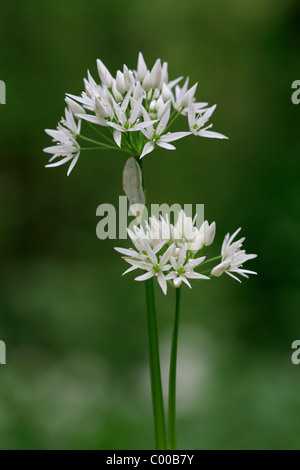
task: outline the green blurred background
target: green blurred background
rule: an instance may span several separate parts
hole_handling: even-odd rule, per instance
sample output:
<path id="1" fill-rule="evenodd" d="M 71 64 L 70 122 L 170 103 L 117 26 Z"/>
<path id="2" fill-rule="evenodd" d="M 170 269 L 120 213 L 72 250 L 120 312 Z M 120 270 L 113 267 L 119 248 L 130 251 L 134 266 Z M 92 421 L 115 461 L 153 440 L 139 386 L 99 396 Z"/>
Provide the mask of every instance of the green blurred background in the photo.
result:
<path id="1" fill-rule="evenodd" d="M 51 142 L 43 129 L 55 127 L 64 110 L 64 92 L 80 94 L 87 68 L 96 77 L 96 59 L 100 57 L 113 73 L 125 63 L 134 69 L 140 49 L 150 67 L 158 56 L 169 62 L 169 76 L 189 75 L 192 83 L 199 81 L 197 100 L 219 104 L 213 119 L 214 129 L 231 137 L 229 141 L 191 138 L 178 142 L 176 153 L 160 150 L 143 159 L 149 202 L 205 203 L 206 218 L 217 221 L 216 249 L 226 233 L 242 225 L 247 251 L 259 254 L 247 267 L 260 273 L 240 285 L 227 276 L 183 291 L 179 352 L 178 399 L 178 440 L 180 449 L 300 449 L 300 367 L 291 363 L 291 343 L 300 337 L 299 245 L 300 225 L 300 145 L 299 136 L 300 108 L 291 103 L 291 83 L 299 77 L 300 9 L 298 0 L 188 0 L 176 3 L 169 0 L 133 1 L 67 0 L 60 2 L 2 2 L 0 19 L 1 77 L 7 85 L 7 104 L 0 106 L 1 161 L 0 238 L 1 272 L 0 301 L 0 338 L 7 343 L 7 365 L 0 366 L 0 449 L 150 449 L 154 446 L 147 355 L 147 335 L 143 284 L 133 282 L 133 276 L 121 277 L 125 264 L 114 250 L 115 240 L 99 241 L 96 236 L 96 207 L 103 202 L 116 204 L 121 191 L 121 174 L 126 158 L 121 152 L 83 154 L 70 177 L 66 176 L 67 167 L 44 169 L 48 156 L 41 151 Z M 166 376 L 174 305 L 174 291 L 166 297 L 157 289 L 163 370 Z M 127 240 L 116 244 L 129 247 Z"/>

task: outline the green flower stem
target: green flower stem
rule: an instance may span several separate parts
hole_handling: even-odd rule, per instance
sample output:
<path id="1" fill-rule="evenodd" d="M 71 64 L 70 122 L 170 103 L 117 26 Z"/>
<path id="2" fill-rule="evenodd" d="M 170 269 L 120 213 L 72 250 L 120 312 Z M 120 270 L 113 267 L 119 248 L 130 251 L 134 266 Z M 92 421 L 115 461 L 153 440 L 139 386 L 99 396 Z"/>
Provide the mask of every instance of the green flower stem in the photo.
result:
<path id="1" fill-rule="evenodd" d="M 207 270 L 199 273 L 200 274 L 205 275 L 211 278 L 212 276 L 211 275 L 211 271 L 213 270 L 209 269 L 211 270 Z"/>
<path id="2" fill-rule="evenodd" d="M 100 150 L 98 149 L 107 150 L 118 150 L 114 147 L 100 146 L 96 147 L 81 147 L 80 149 L 81 151 L 90 150 Z"/>
<path id="3" fill-rule="evenodd" d="M 86 137 L 80 134 L 79 133 L 77 137 L 81 138 L 81 139 L 91 143 L 95 144 L 99 146 L 99 145 L 104 147 L 108 146 L 102 142 L 97 141 L 93 139 Z"/>
<path id="4" fill-rule="evenodd" d="M 183 107 L 181 107 L 180 110 L 177 111 L 174 117 L 171 116 L 171 120 L 170 121 L 166 128 L 165 128 L 164 132 L 165 134 L 168 130 L 177 119 L 180 115 L 183 109 Z"/>
<path id="5" fill-rule="evenodd" d="M 171 350 L 170 366 L 169 383 L 169 396 L 168 419 L 169 443 L 169 450 L 176 450 L 177 446 L 176 429 L 176 380 L 177 358 L 178 333 L 179 325 L 180 296 L 181 293 L 181 287 L 176 288 L 176 301 L 175 316 L 173 330 Z"/>
<path id="6" fill-rule="evenodd" d="M 95 126 L 91 123 L 87 121 L 88 125 L 96 132 L 111 144 L 115 145 L 115 144 L 114 140 L 107 136 L 103 133 Z"/>
<path id="7" fill-rule="evenodd" d="M 155 438 L 156 450 L 166 450 L 167 448 L 166 434 L 164 410 L 162 389 L 161 376 L 159 352 L 158 336 L 156 315 L 154 293 L 153 279 L 152 278 L 146 281 L 146 296 L 148 320 L 149 342 L 149 353 L 150 371 L 152 395 L 154 422 Z"/>
<path id="8" fill-rule="evenodd" d="M 97 141 L 93 139 L 91 139 L 80 134 L 79 133 L 77 137 L 80 138 L 85 141 L 88 142 L 92 143 L 104 149 L 111 149 L 120 150 L 125 152 L 127 153 L 130 152 L 126 150 L 118 147 L 117 145 L 114 146 L 105 144 L 105 143 Z"/>
<path id="9" fill-rule="evenodd" d="M 222 258 L 222 255 L 218 255 L 220 256 L 217 256 L 213 258 L 208 259 L 201 263 L 200 267 L 201 265 L 201 267 L 206 264 L 212 262 L 219 260 Z"/>
<path id="10" fill-rule="evenodd" d="M 160 361 L 159 350 L 158 334 L 155 304 L 153 278 L 151 278 L 145 282 L 146 290 L 146 298 L 148 322 L 149 348 L 149 361 L 153 412 L 154 422 L 155 444 L 157 450 L 167 450 L 167 445 L 166 428 L 164 408 L 162 387 Z M 145 192 L 144 176 L 142 160 L 137 158 L 142 174 L 142 185 Z M 146 216 L 143 213 L 142 219 Z"/>
<path id="11" fill-rule="evenodd" d="M 132 147 L 129 132 L 124 132 L 122 136 L 122 139 L 123 145 L 126 145 L 126 147 L 130 152 L 131 154 L 135 153 L 134 149 Z"/>

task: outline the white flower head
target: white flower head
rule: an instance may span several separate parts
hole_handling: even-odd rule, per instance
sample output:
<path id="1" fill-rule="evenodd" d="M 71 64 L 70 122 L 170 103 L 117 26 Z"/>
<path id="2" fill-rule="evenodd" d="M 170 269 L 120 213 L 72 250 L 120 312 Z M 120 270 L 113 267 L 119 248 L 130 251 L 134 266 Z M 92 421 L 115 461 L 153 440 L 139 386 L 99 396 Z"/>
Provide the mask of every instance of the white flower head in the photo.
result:
<path id="1" fill-rule="evenodd" d="M 202 137 L 210 138 L 225 139 L 229 139 L 222 134 L 208 130 L 213 126 L 211 124 L 205 127 L 203 127 L 209 120 L 216 108 L 216 105 L 206 109 L 199 109 L 199 104 L 192 102 L 194 101 L 190 99 L 187 112 L 188 114 L 188 121 L 190 130 L 194 135 Z M 207 105 L 204 102 L 203 105 Z"/>
<path id="2" fill-rule="evenodd" d="M 163 254 L 158 256 L 158 252 L 161 250 L 165 243 L 165 242 L 158 244 L 155 248 L 151 248 L 149 243 L 145 240 L 136 240 L 135 238 L 134 243 L 137 248 L 142 250 L 138 251 L 122 249 L 123 248 L 114 248 L 119 252 L 125 255 L 124 260 L 132 266 L 122 274 L 126 274 L 134 270 L 139 269 L 146 271 L 146 273 L 134 278 L 138 281 L 145 281 L 155 276 L 165 295 L 167 292 L 167 283 L 165 277 L 165 272 L 169 270 L 171 266 L 169 263 L 170 258 L 174 251 L 174 245 L 169 246 L 167 250 Z"/>
<path id="3" fill-rule="evenodd" d="M 197 230 L 193 225 L 193 220 L 185 215 L 184 211 L 180 211 L 176 226 L 170 223 L 168 217 L 158 219 L 154 216 L 150 217 L 146 223 L 145 228 L 135 225 L 132 230 L 127 230 L 135 249 L 114 248 L 119 252 L 124 255 L 124 260 L 132 266 L 123 274 L 126 274 L 136 269 L 148 271 L 135 279 L 141 281 L 155 277 L 163 291 L 166 295 L 167 289 L 167 280 L 175 287 L 179 287 L 183 283 L 191 287 L 189 280 L 200 279 L 209 279 L 209 277 L 194 271 L 205 259 L 205 256 L 195 258 L 195 253 L 189 250 L 189 244 L 185 241 L 190 235 L 194 237 L 194 229 Z M 174 235 L 180 236 L 180 242 L 175 239 Z M 186 227 L 179 227 L 184 223 Z"/>
<path id="4" fill-rule="evenodd" d="M 144 129 L 142 129 L 143 134 L 148 140 L 144 147 L 140 157 L 141 158 L 153 151 L 156 145 L 163 148 L 170 150 L 174 150 L 175 146 L 169 143 L 182 138 L 190 134 L 190 132 L 175 132 L 173 133 L 169 132 L 165 134 L 164 133 L 168 123 L 170 115 L 170 110 L 171 102 L 169 101 L 166 105 L 166 109 L 163 115 L 160 120 L 155 127 L 151 125 Z M 144 108 L 144 115 L 145 121 L 150 122 L 151 120 L 149 115 Z"/>
<path id="5" fill-rule="evenodd" d="M 114 81 L 112 76 L 109 71 L 100 59 L 98 59 L 97 62 L 97 66 L 100 79 L 103 85 L 105 85 L 109 88 L 111 88 L 113 85 Z"/>
<path id="6" fill-rule="evenodd" d="M 230 236 L 229 232 L 225 237 L 222 246 L 221 253 L 222 259 L 220 263 L 211 270 L 211 275 L 217 277 L 221 276 L 224 272 L 239 282 L 241 282 L 239 278 L 234 274 L 238 274 L 248 279 L 248 274 L 257 274 L 256 272 L 245 269 L 242 267 L 245 262 L 258 256 L 255 254 L 246 254 L 245 250 L 241 249 L 243 243 L 245 239 L 244 237 L 234 242 L 234 239 L 241 229 L 241 227 Z"/>
<path id="7" fill-rule="evenodd" d="M 199 230 L 197 230 L 193 239 L 190 244 L 189 249 L 195 252 L 197 252 L 203 248 L 209 246 L 213 243 L 216 231 L 216 225 L 213 221 L 210 225 L 207 220 L 202 223 L 202 224 Z"/>
<path id="8" fill-rule="evenodd" d="M 188 244 L 184 243 L 181 249 L 177 258 L 171 256 L 171 262 L 173 271 L 166 275 L 166 280 L 172 280 L 175 287 L 179 287 L 183 282 L 191 288 L 191 284 L 189 283 L 188 279 L 210 279 L 207 276 L 194 271 L 194 268 L 201 264 L 205 260 L 205 256 L 199 258 L 187 260 L 187 245 Z"/>
<path id="9" fill-rule="evenodd" d="M 188 249 L 194 253 L 196 253 L 204 247 L 212 244 L 214 239 L 216 230 L 216 226 L 215 222 L 209 224 L 208 221 L 204 221 L 199 229 L 195 226 L 197 214 L 192 220 L 192 217 L 186 215 L 186 214 L 183 210 L 179 212 L 177 220 L 172 233 L 172 239 L 180 246 L 184 243 L 186 243 Z"/>
<path id="10" fill-rule="evenodd" d="M 64 164 L 70 162 L 70 165 L 67 174 L 68 176 L 76 164 L 80 155 L 80 147 L 76 139 L 77 135 L 80 133 L 81 121 L 76 122 L 72 112 L 67 107 L 65 110 L 65 116 L 58 125 L 56 130 L 45 129 L 45 132 L 51 136 L 56 145 L 44 149 L 44 152 L 52 154 L 52 155 L 46 167 L 56 167 Z M 60 157 L 63 157 L 59 160 L 56 160 Z"/>
<path id="11" fill-rule="evenodd" d="M 159 218 L 152 216 L 145 223 L 144 227 L 135 225 L 128 232 L 135 249 L 114 248 L 124 256 L 124 260 L 131 266 L 124 274 L 140 269 L 146 272 L 135 279 L 139 281 L 145 281 L 155 276 L 165 295 L 167 291 L 167 282 L 178 288 L 183 283 L 191 287 L 190 280 L 206 280 L 212 277 L 219 277 L 225 272 L 230 276 L 239 281 L 236 274 L 246 277 L 250 274 L 256 274 L 255 272 L 244 269 L 241 265 L 248 260 L 255 258 L 256 254 L 248 254 L 242 249 L 243 238 L 233 241 L 240 229 L 238 229 L 233 235 L 227 234 L 224 240 L 219 258 L 221 259 L 220 263 L 212 269 L 198 272 L 202 265 L 213 262 L 216 258 L 208 259 L 202 255 L 202 251 L 213 243 L 216 229 L 215 222 L 204 221 L 199 229 L 195 226 L 196 216 L 194 220 L 181 209 L 175 224 L 170 223 L 168 215 Z"/>
<path id="12" fill-rule="evenodd" d="M 204 127 L 215 107 L 208 108 L 206 102 L 195 102 L 197 83 L 189 88 L 189 79 L 184 80 L 182 87 L 179 84 L 183 77 L 179 77 L 169 81 L 168 63 L 157 59 L 149 70 L 141 51 L 138 57 L 137 70 L 132 70 L 126 65 L 113 76 L 101 60 L 97 59 L 97 67 L 99 78 L 95 80 L 89 70 L 84 81 L 84 91 L 78 96 L 68 93 L 65 99 L 71 116 L 66 116 L 64 128 L 69 129 L 72 135 L 67 143 L 57 140 L 60 147 L 59 152 L 63 152 L 64 162 L 71 160 L 76 163 L 80 149 L 78 142 L 74 140 L 82 121 L 86 121 L 97 133 L 97 140 L 88 138 L 95 145 L 94 149 L 119 149 L 133 156 L 142 158 L 157 148 L 172 150 L 176 149 L 173 142 L 189 135 L 218 138 L 226 138 L 220 134 L 208 130 L 210 126 Z M 186 123 L 185 128 L 173 132 L 172 125 L 180 116 Z M 88 145 L 82 150 L 90 150 L 92 146 Z M 82 139 L 88 139 L 81 134 Z M 55 166 L 60 165 L 57 161 Z"/>

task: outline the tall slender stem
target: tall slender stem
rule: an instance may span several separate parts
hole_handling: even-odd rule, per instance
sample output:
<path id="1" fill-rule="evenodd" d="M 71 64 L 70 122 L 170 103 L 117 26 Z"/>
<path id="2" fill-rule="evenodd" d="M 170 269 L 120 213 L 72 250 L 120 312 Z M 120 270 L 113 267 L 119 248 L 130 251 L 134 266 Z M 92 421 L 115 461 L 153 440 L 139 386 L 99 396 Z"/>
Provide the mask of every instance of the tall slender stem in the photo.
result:
<path id="1" fill-rule="evenodd" d="M 169 383 L 169 396 L 168 419 L 169 441 L 169 450 L 176 450 L 177 446 L 176 427 L 176 380 L 177 358 L 178 333 L 179 323 L 180 297 L 181 289 L 180 287 L 176 289 L 176 303 L 174 325 L 173 330 L 171 350 L 170 366 Z"/>
<path id="2" fill-rule="evenodd" d="M 159 348 L 158 334 L 155 303 L 153 279 L 151 278 L 145 282 L 146 288 L 146 298 L 148 322 L 149 348 L 149 361 L 153 412 L 154 422 L 155 445 L 157 450 L 167 450 L 166 425 L 163 398 L 161 374 Z M 142 162 L 139 158 L 138 161 L 142 174 L 142 182 L 143 190 L 145 191 L 144 177 L 143 173 Z"/>
<path id="3" fill-rule="evenodd" d="M 164 410 L 160 366 L 159 349 L 157 325 L 155 305 L 153 280 L 152 278 L 146 281 L 146 295 L 148 319 L 149 345 L 149 351 L 150 373 L 154 422 L 155 438 L 156 450 L 167 450 L 166 434 Z"/>

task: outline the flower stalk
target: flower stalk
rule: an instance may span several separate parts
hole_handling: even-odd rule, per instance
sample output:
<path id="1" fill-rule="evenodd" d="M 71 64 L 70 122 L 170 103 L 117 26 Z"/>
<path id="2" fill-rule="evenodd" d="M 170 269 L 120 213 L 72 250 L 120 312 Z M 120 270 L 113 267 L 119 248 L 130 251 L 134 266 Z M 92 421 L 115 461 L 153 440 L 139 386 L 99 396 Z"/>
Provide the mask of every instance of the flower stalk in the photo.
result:
<path id="1" fill-rule="evenodd" d="M 158 334 L 156 314 L 154 292 L 153 279 L 150 279 L 145 283 L 146 287 L 146 297 L 148 321 L 149 347 L 149 359 L 151 384 L 152 398 L 154 422 L 155 441 L 156 449 L 159 450 L 166 450 L 167 448 L 165 418 L 163 400 L 161 375 Z"/>
<path id="2" fill-rule="evenodd" d="M 170 362 L 169 383 L 169 393 L 168 416 L 168 422 L 169 450 L 176 450 L 177 448 L 176 418 L 176 389 L 177 367 L 178 334 L 179 326 L 180 299 L 181 295 L 181 287 L 176 289 L 176 299 L 175 314 L 172 339 Z"/>

